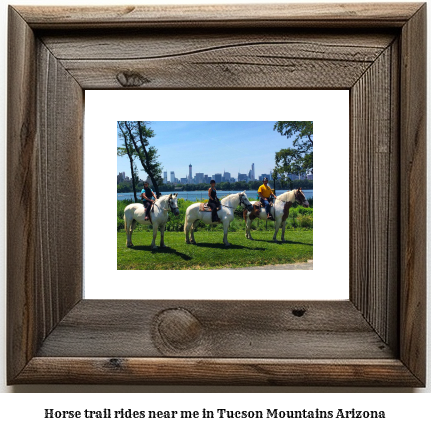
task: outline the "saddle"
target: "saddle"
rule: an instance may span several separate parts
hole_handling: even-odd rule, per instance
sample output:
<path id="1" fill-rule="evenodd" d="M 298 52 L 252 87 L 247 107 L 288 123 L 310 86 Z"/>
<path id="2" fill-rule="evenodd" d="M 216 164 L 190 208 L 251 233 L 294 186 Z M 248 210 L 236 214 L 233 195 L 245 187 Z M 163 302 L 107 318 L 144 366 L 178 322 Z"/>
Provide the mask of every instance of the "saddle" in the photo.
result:
<path id="1" fill-rule="evenodd" d="M 259 217 L 261 210 L 264 206 L 263 205 L 260 201 L 258 201 L 253 204 L 253 209 L 250 213 L 249 217 L 251 221 L 258 217 Z M 243 215 L 245 221 L 247 219 L 247 215 L 248 211 L 246 210 L 244 210 Z M 274 220 L 272 216 L 271 217 L 270 215 L 269 220 Z M 271 201 L 270 204 L 271 208 L 273 205 L 273 204 Z"/>
<path id="2" fill-rule="evenodd" d="M 260 212 L 262 207 L 263 207 L 261 202 L 259 201 L 258 201 L 253 204 L 253 210 L 251 211 L 249 216 L 250 220 L 254 220 L 255 218 L 259 217 Z M 243 213 L 244 219 L 245 220 L 247 219 L 247 215 L 248 211 L 245 209 Z"/>
<path id="3" fill-rule="evenodd" d="M 199 210 L 199 211 L 203 211 L 210 212 L 212 211 L 210 207 L 209 207 L 207 203 L 200 203 Z M 218 207 L 217 210 L 218 211 L 222 208 L 220 207 Z"/>
<path id="4" fill-rule="evenodd" d="M 207 203 L 200 203 L 199 210 L 200 211 L 205 211 L 210 212 L 212 211 L 210 207 L 209 207 Z"/>

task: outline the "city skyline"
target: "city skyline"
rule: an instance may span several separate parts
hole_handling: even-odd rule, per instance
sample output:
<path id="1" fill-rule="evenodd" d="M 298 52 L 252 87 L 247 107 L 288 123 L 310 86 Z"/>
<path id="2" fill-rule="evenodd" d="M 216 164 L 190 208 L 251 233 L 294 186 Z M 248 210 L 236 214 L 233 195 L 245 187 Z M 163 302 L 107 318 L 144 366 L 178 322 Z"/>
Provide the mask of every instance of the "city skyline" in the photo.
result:
<path id="1" fill-rule="evenodd" d="M 291 146 L 291 141 L 272 129 L 276 121 L 206 122 L 172 122 L 155 121 L 150 123 L 150 127 L 154 130 L 156 136 L 150 139 L 150 145 L 154 145 L 157 149 L 162 167 L 162 179 L 164 171 L 168 172 L 168 181 L 173 170 L 177 179 L 189 178 L 190 170 L 189 165 L 192 165 L 192 177 L 197 173 L 203 173 L 212 176 L 229 172 L 233 178 L 237 178 L 239 173 L 248 175 L 253 168 L 256 180 L 261 173 L 269 174 L 273 170 L 275 163 L 275 152 Z M 126 176 L 130 176 L 130 164 L 127 156 L 117 157 L 117 172 L 126 172 Z M 145 175 L 137 160 L 138 171 L 141 178 Z M 122 140 L 117 137 L 117 146 L 122 146 Z"/>
<path id="2" fill-rule="evenodd" d="M 217 172 L 211 175 L 207 174 L 208 173 L 197 172 L 193 175 L 192 165 L 189 163 L 189 174 L 185 177 L 177 177 L 174 171 L 171 171 L 171 175 L 168 181 L 167 171 L 162 172 L 163 183 L 171 183 L 192 184 L 209 183 L 213 178 L 217 183 L 224 182 L 232 182 L 244 180 L 247 181 L 261 180 L 264 176 L 272 180 L 272 170 L 268 173 L 262 173 L 256 177 L 255 172 L 255 165 L 253 162 L 248 173 L 237 173 L 237 175 L 224 170 L 223 173 Z M 175 182 L 171 180 L 175 178 Z"/>

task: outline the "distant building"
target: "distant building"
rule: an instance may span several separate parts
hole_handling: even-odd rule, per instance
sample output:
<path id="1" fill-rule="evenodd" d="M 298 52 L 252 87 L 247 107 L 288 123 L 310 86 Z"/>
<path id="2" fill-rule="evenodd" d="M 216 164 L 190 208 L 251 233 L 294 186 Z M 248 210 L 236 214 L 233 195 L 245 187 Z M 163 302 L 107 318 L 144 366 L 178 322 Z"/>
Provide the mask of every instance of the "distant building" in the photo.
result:
<path id="1" fill-rule="evenodd" d="M 298 175 L 294 174 L 287 174 L 286 177 L 290 178 L 291 181 L 296 180 L 300 178 Z"/>
<path id="2" fill-rule="evenodd" d="M 206 174 L 205 173 L 203 182 L 206 184 L 208 184 L 210 181 L 210 177 Z"/>
<path id="3" fill-rule="evenodd" d="M 246 174 L 245 174 L 238 173 L 238 182 L 241 181 L 246 181 L 247 183 L 248 179 L 248 175 Z"/>
<path id="4" fill-rule="evenodd" d="M 225 172 L 224 170 L 223 180 L 227 182 L 230 181 L 231 175 L 229 172 Z"/>
<path id="5" fill-rule="evenodd" d="M 121 183 L 126 180 L 125 172 L 120 172 L 117 176 L 117 184 Z"/>
<path id="6" fill-rule="evenodd" d="M 253 162 L 252 165 L 250 173 L 250 178 L 251 180 L 255 180 L 256 179 L 255 174 L 255 165 Z"/>
<path id="7" fill-rule="evenodd" d="M 204 179 L 204 173 L 196 173 L 195 178 L 196 184 L 198 184 L 203 183 Z"/>
<path id="8" fill-rule="evenodd" d="M 163 183 L 166 184 L 167 184 L 168 181 L 167 176 L 167 171 L 164 171 Z"/>
<path id="9" fill-rule="evenodd" d="M 259 176 L 259 180 L 262 181 L 263 181 L 263 180 L 265 177 L 268 178 L 269 181 L 271 177 L 270 174 L 262 174 Z"/>
<path id="10" fill-rule="evenodd" d="M 216 183 L 220 183 L 222 180 L 222 174 L 220 173 L 216 173 L 214 176 L 214 181 L 215 179 Z"/>
<path id="11" fill-rule="evenodd" d="M 187 184 L 188 183 L 188 179 L 186 176 L 185 178 L 181 178 L 181 184 Z"/>
<path id="12" fill-rule="evenodd" d="M 192 175 L 192 164 L 189 164 L 189 182 L 191 183 L 193 178 Z"/>
<path id="13" fill-rule="evenodd" d="M 171 171 L 170 174 L 170 181 L 171 183 L 175 183 L 175 175 L 174 171 Z"/>

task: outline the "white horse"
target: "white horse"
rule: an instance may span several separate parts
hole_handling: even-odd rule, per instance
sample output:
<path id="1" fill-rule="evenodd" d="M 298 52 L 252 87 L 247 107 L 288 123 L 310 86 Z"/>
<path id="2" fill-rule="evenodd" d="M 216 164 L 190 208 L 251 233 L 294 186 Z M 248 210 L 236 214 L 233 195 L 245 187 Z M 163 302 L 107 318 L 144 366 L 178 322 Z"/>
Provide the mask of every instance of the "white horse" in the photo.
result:
<path id="1" fill-rule="evenodd" d="M 132 239 L 132 235 L 137 223 L 138 222 L 144 225 L 153 225 L 153 238 L 151 246 L 153 250 L 157 248 L 155 244 L 158 229 L 160 226 L 161 237 L 160 246 L 165 248 L 164 239 L 164 232 L 166 224 L 168 220 L 168 211 L 171 210 L 175 216 L 179 216 L 179 212 L 177 200 L 177 194 L 163 196 L 156 200 L 153 207 L 150 211 L 150 216 L 151 220 L 145 220 L 145 208 L 142 204 L 138 203 L 131 204 L 126 207 L 124 211 L 124 219 L 127 238 L 126 247 L 133 247 Z"/>
<path id="2" fill-rule="evenodd" d="M 304 207 L 309 207 L 309 204 L 300 187 L 299 189 L 286 192 L 278 196 L 270 210 L 272 216 L 275 222 L 275 230 L 273 240 L 277 243 L 277 234 L 281 225 L 282 229 L 281 242 L 285 241 L 284 237 L 286 224 L 286 220 L 289 214 L 289 210 L 293 203 L 296 201 Z M 257 217 L 264 220 L 267 220 L 267 215 L 264 207 L 263 206 L 257 216 L 254 209 L 253 212 L 248 211 L 244 211 L 244 217 L 246 224 L 246 238 L 253 240 L 250 231 L 253 220 Z M 260 203 L 258 200 L 251 203 L 256 204 Z"/>
<path id="3" fill-rule="evenodd" d="M 227 240 L 228 227 L 234 218 L 234 211 L 240 204 L 244 209 L 252 210 L 252 206 L 249 201 L 245 192 L 229 195 L 221 200 L 221 208 L 217 213 L 222 224 L 223 222 L 224 234 L 223 241 L 226 247 L 230 245 Z M 184 230 L 186 238 L 186 243 L 196 243 L 194 237 L 194 231 L 197 221 L 201 220 L 206 224 L 212 224 L 218 222 L 212 222 L 212 212 L 206 211 L 199 211 L 200 203 L 196 203 L 189 206 L 186 211 Z M 189 239 L 189 233 L 191 233 L 191 242 Z"/>

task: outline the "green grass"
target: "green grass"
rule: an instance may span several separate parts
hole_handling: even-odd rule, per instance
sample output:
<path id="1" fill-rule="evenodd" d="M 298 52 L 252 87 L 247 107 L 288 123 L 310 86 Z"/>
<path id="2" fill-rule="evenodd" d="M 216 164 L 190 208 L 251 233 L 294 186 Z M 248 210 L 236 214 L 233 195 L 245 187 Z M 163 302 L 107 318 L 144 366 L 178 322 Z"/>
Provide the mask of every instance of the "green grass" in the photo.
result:
<path id="1" fill-rule="evenodd" d="M 313 258 L 313 230 L 291 229 L 285 233 L 286 243 L 276 243 L 272 241 L 273 231 L 252 231 L 252 235 L 255 240 L 249 240 L 245 238 L 245 231 L 228 233 L 228 241 L 232 244 L 227 249 L 222 242 L 224 232 L 199 230 L 195 234 L 196 245 L 185 243 L 185 235 L 181 232 L 165 232 L 165 238 L 166 248 L 159 248 L 153 251 L 150 247 L 152 239 L 152 233 L 144 231 L 134 231 L 132 241 L 135 246 L 131 248 L 126 248 L 126 235 L 124 230 L 117 233 L 117 266 L 118 270 L 171 269 L 209 269 L 257 266 L 286 263 L 303 262 Z M 160 234 L 158 233 L 156 243 L 159 247 L 160 241 Z M 280 230 L 277 237 L 280 238 Z"/>

